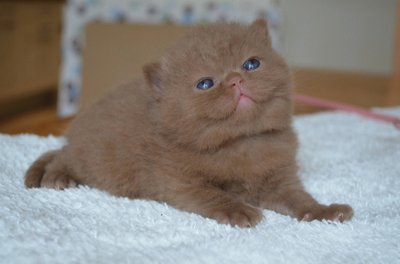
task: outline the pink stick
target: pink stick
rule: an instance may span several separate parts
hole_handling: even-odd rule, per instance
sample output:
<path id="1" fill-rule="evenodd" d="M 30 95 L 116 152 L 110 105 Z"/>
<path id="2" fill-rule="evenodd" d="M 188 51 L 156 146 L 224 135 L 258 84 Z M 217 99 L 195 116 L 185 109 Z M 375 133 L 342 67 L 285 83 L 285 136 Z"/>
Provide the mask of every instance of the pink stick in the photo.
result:
<path id="1" fill-rule="evenodd" d="M 328 109 L 330 109 L 342 111 L 355 113 L 371 119 L 377 120 L 385 122 L 391 123 L 398 129 L 400 129 L 400 118 L 384 114 L 376 113 L 368 110 L 364 108 L 358 107 L 333 101 L 326 100 L 313 97 L 299 94 L 293 94 L 293 97 L 296 102 L 307 104 Z"/>

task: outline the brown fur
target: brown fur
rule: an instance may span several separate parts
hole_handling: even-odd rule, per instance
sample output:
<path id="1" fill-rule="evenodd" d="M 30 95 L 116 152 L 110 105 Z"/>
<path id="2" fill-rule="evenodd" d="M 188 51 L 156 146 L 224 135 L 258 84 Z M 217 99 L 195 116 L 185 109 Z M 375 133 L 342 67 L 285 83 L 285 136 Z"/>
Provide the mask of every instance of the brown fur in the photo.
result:
<path id="1" fill-rule="evenodd" d="M 326 219 L 342 221 L 350 219 L 353 213 L 350 206 L 333 204 L 329 206 L 319 204 L 305 191 L 297 175 L 296 155 L 297 149 L 296 136 L 291 126 L 291 79 L 287 64 L 272 50 L 265 20 L 259 20 L 248 26 L 234 24 L 218 24 L 198 27 L 169 49 L 159 62 L 144 67 L 144 77 L 120 88 L 79 115 L 66 132 L 68 144 L 58 151 L 45 154 L 28 169 L 25 182 L 27 187 L 51 187 L 61 189 L 79 184 L 84 184 L 104 190 L 114 195 L 162 201 L 180 209 L 215 219 L 219 222 L 243 227 L 254 226 L 262 219 L 261 209 L 266 208 L 303 220 Z M 240 80 L 243 85 L 243 89 L 252 100 L 249 107 L 238 107 L 238 94 L 232 80 Z M 214 88 L 203 91 L 195 88 L 197 81 L 204 77 L 213 77 L 217 84 Z M 258 69 L 246 72 L 242 68 L 242 63 L 253 56 L 262 62 Z"/>

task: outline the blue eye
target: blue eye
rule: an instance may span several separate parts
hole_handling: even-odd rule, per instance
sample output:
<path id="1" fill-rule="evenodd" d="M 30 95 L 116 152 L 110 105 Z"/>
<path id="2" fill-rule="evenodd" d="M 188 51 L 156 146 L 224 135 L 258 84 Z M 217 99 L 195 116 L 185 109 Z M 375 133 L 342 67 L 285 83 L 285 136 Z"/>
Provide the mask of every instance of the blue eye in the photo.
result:
<path id="1" fill-rule="evenodd" d="M 251 58 L 244 62 L 242 68 L 243 66 L 243 69 L 247 71 L 251 71 L 257 69 L 260 65 L 260 61 L 254 58 Z"/>
<path id="2" fill-rule="evenodd" d="M 201 90 L 206 90 L 214 86 L 214 81 L 212 79 L 206 78 L 208 79 L 204 79 L 198 82 L 196 87 Z"/>

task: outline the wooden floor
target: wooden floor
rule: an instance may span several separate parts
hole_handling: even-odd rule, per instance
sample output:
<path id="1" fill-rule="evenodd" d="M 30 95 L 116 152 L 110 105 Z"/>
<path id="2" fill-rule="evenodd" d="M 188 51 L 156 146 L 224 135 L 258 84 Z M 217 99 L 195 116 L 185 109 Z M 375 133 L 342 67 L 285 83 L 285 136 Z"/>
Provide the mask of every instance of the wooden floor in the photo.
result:
<path id="1" fill-rule="evenodd" d="M 0 133 L 11 134 L 30 133 L 45 136 L 50 134 L 55 135 L 61 135 L 65 129 L 72 118 L 61 119 L 57 116 L 56 107 L 54 106 L 45 106 L 35 110 L 20 114 L 4 120 L 0 124 Z"/>
<path id="2" fill-rule="evenodd" d="M 328 71 L 311 69 L 294 69 L 294 77 L 296 84 L 296 92 L 319 97 L 320 98 L 334 100 L 341 102 L 367 107 L 376 106 L 385 106 L 390 77 L 378 75 Z M 0 120 L 0 133 L 12 134 L 27 133 L 31 133 L 41 135 L 61 135 L 72 118 L 65 119 L 61 119 L 57 116 L 55 103 L 45 106 Z M 301 114 L 321 111 L 321 109 L 305 105 L 295 104 L 295 114 Z"/>

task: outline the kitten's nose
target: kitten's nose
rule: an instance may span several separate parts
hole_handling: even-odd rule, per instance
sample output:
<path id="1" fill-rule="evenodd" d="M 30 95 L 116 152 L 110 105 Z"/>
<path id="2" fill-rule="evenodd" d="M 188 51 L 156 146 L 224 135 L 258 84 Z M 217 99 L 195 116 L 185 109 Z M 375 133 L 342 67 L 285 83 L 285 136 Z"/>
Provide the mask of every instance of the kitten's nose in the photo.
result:
<path id="1" fill-rule="evenodd" d="M 228 85 L 233 88 L 235 88 L 233 87 L 240 88 L 240 90 L 243 86 L 243 80 L 242 78 L 238 76 L 235 76 L 231 78 L 228 81 Z"/>

